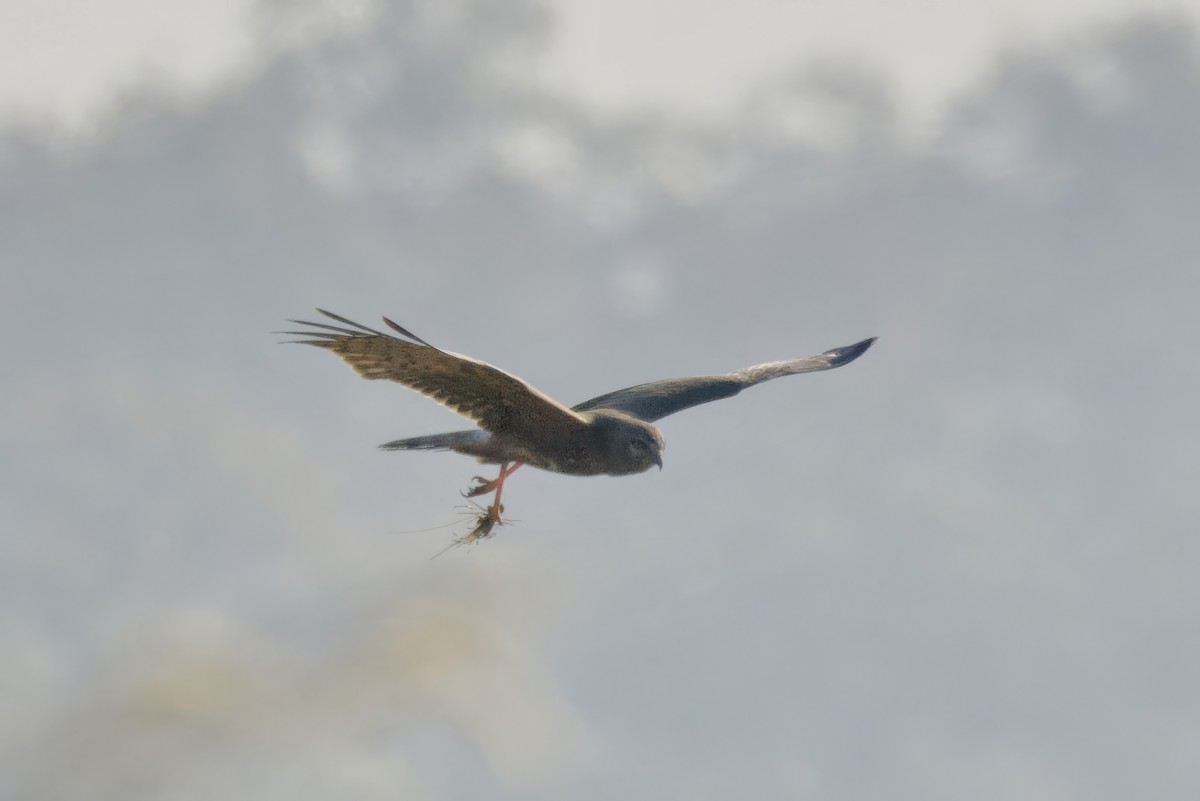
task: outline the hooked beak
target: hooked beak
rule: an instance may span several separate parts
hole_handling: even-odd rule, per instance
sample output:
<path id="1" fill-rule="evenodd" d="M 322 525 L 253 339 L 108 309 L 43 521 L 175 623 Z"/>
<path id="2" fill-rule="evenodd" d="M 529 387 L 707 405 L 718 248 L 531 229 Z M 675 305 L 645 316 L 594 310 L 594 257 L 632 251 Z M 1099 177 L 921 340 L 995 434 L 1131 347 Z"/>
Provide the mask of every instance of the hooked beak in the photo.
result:
<path id="1" fill-rule="evenodd" d="M 663 467 L 663 463 L 661 453 L 656 453 L 654 456 L 654 461 L 657 465 L 660 470 L 660 472 Z"/>

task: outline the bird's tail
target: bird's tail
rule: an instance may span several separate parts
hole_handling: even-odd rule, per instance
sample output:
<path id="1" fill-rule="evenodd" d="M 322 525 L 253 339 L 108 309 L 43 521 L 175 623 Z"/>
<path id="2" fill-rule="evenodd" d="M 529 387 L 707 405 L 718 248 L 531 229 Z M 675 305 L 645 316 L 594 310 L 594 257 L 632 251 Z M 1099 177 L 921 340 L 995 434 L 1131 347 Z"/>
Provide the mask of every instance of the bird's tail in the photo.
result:
<path id="1" fill-rule="evenodd" d="M 464 446 L 486 439 L 489 435 L 484 431 L 472 430 L 422 436 L 391 441 L 380 445 L 379 448 L 385 450 L 458 450 Z"/>

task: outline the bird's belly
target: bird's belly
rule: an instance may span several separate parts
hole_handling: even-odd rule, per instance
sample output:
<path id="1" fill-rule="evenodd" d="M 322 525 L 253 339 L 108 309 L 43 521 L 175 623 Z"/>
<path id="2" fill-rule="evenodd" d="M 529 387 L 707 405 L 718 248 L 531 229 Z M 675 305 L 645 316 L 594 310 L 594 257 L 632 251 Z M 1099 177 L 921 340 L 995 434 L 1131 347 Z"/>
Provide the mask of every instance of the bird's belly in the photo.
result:
<path id="1" fill-rule="evenodd" d="M 583 447 L 562 447 L 551 453 L 531 447 L 527 444 L 501 436 L 494 436 L 485 441 L 471 443 L 470 450 L 462 449 L 477 457 L 481 462 L 495 464 L 516 462 L 552 472 L 570 475 L 596 475 L 604 473 L 601 462 Z"/>
<path id="2" fill-rule="evenodd" d="M 598 475 L 603 473 L 596 459 L 591 458 L 585 453 L 563 452 L 551 456 L 540 453 L 529 453 L 526 458 L 521 460 L 525 463 L 541 469 L 562 474 L 586 476 L 591 475 Z"/>

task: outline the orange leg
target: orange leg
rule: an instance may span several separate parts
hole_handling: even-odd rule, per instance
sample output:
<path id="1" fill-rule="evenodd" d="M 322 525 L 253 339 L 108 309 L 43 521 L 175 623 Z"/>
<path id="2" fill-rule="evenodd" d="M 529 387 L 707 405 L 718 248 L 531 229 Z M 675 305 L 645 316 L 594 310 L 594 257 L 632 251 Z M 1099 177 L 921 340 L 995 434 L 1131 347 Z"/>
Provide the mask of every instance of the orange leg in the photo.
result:
<path id="1" fill-rule="evenodd" d="M 495 495 L 492 502 L 479 517 L 475 527 L 463 541 L 468 543 L 480 538 L 490 537 L 492 529 L 497 525 L 503 524 L 502 515 L 503 509 L 501 498 L 504 480 L 521 466 L 522 462 L 514 462 L 510 468 L 508 463 L 502 463 L 499 475 L 493 481 L 486 481 L 481 477 L 475 477 L 481 483 L 463 494 L 467 497 L 474 497 L 494 491 Z"/>
<path id="2" fill-rule="evenodd" d="M 480 482 L 463 493 L 465 497 L 471 498 L 490 493 L 494 491 L 499 495 L 503 485 L 504 480 L 524 463 L 514 462 L 510 468 L 506 462 L 501 464 L 500 473 L 497 478 L 490 481 L 486 480 L 481 476 L 475 476 L 473 480 Z"/>

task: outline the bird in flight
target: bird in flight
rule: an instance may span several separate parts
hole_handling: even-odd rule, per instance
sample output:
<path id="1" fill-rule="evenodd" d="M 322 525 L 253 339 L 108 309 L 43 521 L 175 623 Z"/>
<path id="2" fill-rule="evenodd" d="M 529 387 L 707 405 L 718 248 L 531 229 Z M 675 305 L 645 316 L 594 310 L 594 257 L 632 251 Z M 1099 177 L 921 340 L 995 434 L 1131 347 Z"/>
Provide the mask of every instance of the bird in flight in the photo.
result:
<path id="1" fill-rule="evenodd" d="M 745 388 L 782 376 L 838 368 L 860 357 L 875 341 L 875 337 L 809 357 L 763 363 L 718 375 L 664 379 L 610 392 L 569 408 L 519 378 L 485 362 L 435 347 L 384 316 L 383 321 L 394 333 L 381 332 L 322 309 L 316 311 L 341 325 L 290 319 L 310 330 L 278 332 L 306 338 L 292 342 L 324 348 L 338 355 L 366 379 L 388 379 L 428 396 L 477 424 L 476 429 L 399 439 L 378 446 L 386 450 L 450 450 L 477 458 L 480 462 L 499 465 L 499 475 L 489 481 L 479 476 L 463 495 L 474 497 L 494 493 L 491 504 L 479 514 L 474 528 L 461 542 L 467 543 L 490 536 L 495 526 L 503 523 L 501 497 L 505 481 L 522 464 L 569 475 L 631 475 L 662 465 L 663 438 L 653 422 L 693 406 L 733 396 Z"/>

